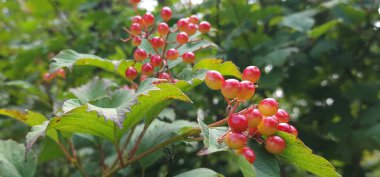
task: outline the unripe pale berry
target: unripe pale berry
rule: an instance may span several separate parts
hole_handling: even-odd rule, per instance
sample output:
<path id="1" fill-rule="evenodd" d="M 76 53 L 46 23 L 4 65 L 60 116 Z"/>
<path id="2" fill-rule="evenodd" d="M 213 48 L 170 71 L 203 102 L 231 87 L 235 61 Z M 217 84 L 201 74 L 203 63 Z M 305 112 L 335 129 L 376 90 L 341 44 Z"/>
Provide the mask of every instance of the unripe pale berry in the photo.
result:
<path id="1" fill-rule="evenodd" d="M 240 89 L 240 82 L 238 80 L 234 79 L 228 79 L 224 81 L 222 85 L 221 90 L 223 96 L 229 98 L 235 98 L 237 95 Z"/>
<path id="2" fill-rule="evenodd" d="M 161 73 L 160 73 L 158 78 L 161 79 L 165 79 L 170 80 L 170 78 L 171 78 L 169 74 L 165 72 Z"/>
<path id="3" fill-rule="evenodd" d="M 129 32 L 133 35 L 139 35 L 141 32 L 141 28 L 140 24 L 136 23 L 133 23 L 130 27 L 130 28 Z"/>
<path id="4" fill-rule="evenodd" d="M 56 71 L 56 75 L 61 78 L 66 78 L 66 73 L 64 69 L 61 68 Z"/>
<path id="5" fill-rule="evenodd" d="M 150 62 L 153 67 L 158 67 L 162 65 L 162 58 L 158 55 L 153 55 L 152 57 L 151 55 Z"/>
<path id="6" fill-rule="evenodd" d="M 179 54 L 177 50 L 173 48 L 171 49 L 169 49 L 166 53 L 166 58 L 169 60 L 176 60 L 179 56 Z"/>
<path id="7" fill-rule="evenodd" d="M 228 118 L 228 124 L 232 131 L 237 132 L 242 132 L 246 131 L 248 127 L 248 123 L 245 117 L 241 114 L 231 114 Z"/>
<path id="8" fill-rule="evenodd" d="M 278 110 L 278 106 L 279 106 L 276 100 L 272 98 L 267 98 L 263 100 L 259 103 L 258 108 L 259 112 L 265 116 L 272 116 L 276 114 Z"/>
<path id="9" fill-rule="evenodd" d="M 182 32 L 178 33 L 176 37 L 176 41 L 180 44 L 184 44 L 187 43 L 189 38 L 187 33 L 185 32 Z"/>
<path id="10" fill-rule="evenodd" d="M 199 18 L 195 15 L 191 15 L 189 19 L 189 22 L 193 24 L 197 24 L 199 22 Z"/>
<path id="11" fill-rule="evenodd" d="M 192 52 L 185 52 L 182 56 L 183 61 L 186 63 L 194 63 L 195 59 L 195 54 Z"/>
<path id="12" fill-rule="evenodd" d="M 254 150 L 248 147 L 244 147 L 243 149 L 238 152 L 243 155 L 246 159 L 246 160 L 252 164 L 253 164 L 256 158 L 255 152 L 253 151 Z"/>
<path id="13" fill-rule="evenodd" d="M 190 23 L 187 27 L 187 29 L 185 31 L 187 34 L 191 36 L 191 35 L 195 34 L 198 29 L 198 26 L 195 24 Z"/>
<path id="14" fill-rule="evenodd" d="M 252 82 L 252 83 L 256 83 L 259 79 L 261 74 L 259 68 L 255 66 L 249 66 L 243 71 L 242 78 L 244 80 L 248 80 Z"/>
<path id="15" fill-rule="evenodd" d="M 262 119 L 262 120 L 257 127 L 258 127 L 258 131 L 263 135 L 267 136 L 272 135 L 277 131 L 278 122 L 272 117 L 266 117 Z"/>
<path id="16" fill-rule="evenodd" d="M 228 132 L 225 137 L 225 141 L 226 145 L 232 149 L 238 150 L 244 148 L 245 144 L 246 146 L 247 139 L 245 135 L 241 133 L 235 132 Z"/>
<path id="17" fill-rule="evenodd" d="M 128 79 L 133 80 L 136 78 L 138 74 L 137 70 L 133 67 L 129 67 L 125 72 L 125 75 Z"/>
<path id="18" fill-rule="evenodd" d="M 167 33 L 168 35 L 169 30 L 170 30 L 168 25 L 165 23 L 161 23 L 157 26 L 157 30 L 160 35 L 165 36 Z"/>
<path id="19" fill-rule="evenodd" d="M 265 149 L 269 152 L 273 154 L 278 154 L 282 153 L 285 149 L 286 148 L 286 144 L 285 140 L 278 136 L 269 136 L 265 141 Z"/>
<path id="20" fill-rule="evenodd" d="M 135 15 L 132 19 L 132 23 L 139 23 L 137 24 L 143 25 L 142 21 L 142 17 L 138 15 L 136 17 Z"/>
<path id="21" fill-rule="evenodd" d="M 282 109 L 278 109 L 277 114 L 276 112 L 275 116 L 277 119 L 279 123 L 288 123 L 289 121 L 289 115 L 286 111 Z"/>
<path id="22" fill-rule="evenodd" d="M 221 89 L 222 85 L 224 81 L 224 77 L 219 72 L 214 70 L 211 70 L 207 72 L 205 78 L 205 82 L 206 84 L 210 89 L 217 90 Z"/>
<path id="23" fill-rule="evenodd" d="M 168 7 L 163 7 L 161 11 L 161 16 L 164 21 L 168 21 L 170 20 L 172 16 L 172 12 L 170 8 Z"/>
<path id="24" fill-rule="evenodd" d="M 143 64 L 141 71 L 143 75 L 144 75 L 148 76 L 152 74 L 154 70 L 153 66 L 149 63 L 144 63 L 146 64 Z"/>
<path id="25" fill-rule="evenodd" d="M 137 61 L 142 61 L 146 59 L 147 58 L 147 54 L 145 50 L 141 49 L 140 50 L 139 48 L 135 50 L 134 53 L 134 59 Z"/>
<path id="26" fill-rule="evenodd" d="M 149 12 L 148 12 L 142 17 L 142 21 L 145 27 L 148 27 L 153 25 L 154 23 L 154 21 L 155 19 L 153 14 Z"/>
<path id="27" fill-rule="evenodd" d="M 296 136 L 298 136 L 298 131 L 294 126 L 290 125 L 291 131 L 292 134 Z"/>
<path id="28" fill-rule="evenodd" d="M 244 80 L 240 82 L 240 90 L 237 95 L 238 100 L 247 100 L 249 99 L 254 95 L 255 91 L 255 87 L 253 83 L 249 81 L 245 80 Z"/>
<path id="29" fill-rule="evenodd" d="M 200 22 L 198 26 L 198 30 L 202 33 L 208 33 L 210 31 L 211 27 L 210 23 L 206 22 L 208 21 L 203 21 L 201 22 Z"/>
<path id="30" fill-rule="evenodd" d="M 286 132 L 292 134 L 291 128 L 289 124 L 285 123 L 279 123 L 277 127 L 278 131 L 281 131 Z"/>
<path id="31" fill-rule="evenodd" d="M 181 31 L 186 31 L 187 27 L 189 23 L 189 20 L 184 18 L 183 18 L 177 21 L 177 28 Z"/>
<path id="32" fill-rule="evenodd" d="M 132 45 L 137 47 L 137 46 L 141 45 L 142 40 L 141 39 L 140 37 L 136 36 L 135 35 L 132 39 Z"/>
<path id="33" fill-rule="evenodd" d="M 156 49 L 161 48 L 163 47 L 165 43 L 163 39 L 159 37 L 154 37 L 150 39 L 150 42 L 153 48 Z"/>
<path id="34" fill-rule="evenodd" d="M 257 127 L 262 120 L 263 119 L 263 115 L 256 109 L 250 109 L 244 114 L 248 122 L 248 127 Z"/>

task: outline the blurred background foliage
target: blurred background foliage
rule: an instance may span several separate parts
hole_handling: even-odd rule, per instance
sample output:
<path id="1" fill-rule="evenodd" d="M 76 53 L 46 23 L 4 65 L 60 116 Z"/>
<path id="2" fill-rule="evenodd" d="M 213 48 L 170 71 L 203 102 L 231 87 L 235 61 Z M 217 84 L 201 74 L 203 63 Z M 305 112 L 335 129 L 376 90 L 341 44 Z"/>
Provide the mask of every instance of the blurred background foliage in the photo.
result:
<path id="1" fill-rule="evenodd" d="M 208 49 L 198 54 L 198 58 L 215 57 L 231 60 L 241 68 L 251 65 L 259 66 L 263 72 L 256 95 L 252 102 L 256 102 L 265 97 L 274 97 L 279 99 L 280 105 L 291 113 L 292 121 L 299 130 L 299 136 L 314 152 L 323 156 L 333 163 L 341 175 L 355 177 L 364 176 L 373 177 L 380 176 L 380 43 L 379 0 L 329 0 L 202 0 L 142 0 L 142 7 L 157 13 L 162 6 L 171 6 L 175 17 L 170 23 L 194 13 L 211 23 L 215 29 L 210 33 L 209 38 L 218 45 L 220 49 Z M 122 28 L 129 25 L 134 12 L 127 0 L 78 0 L 74 1 L 58 0 L 0 0 L 0 108 L 29 109 L 51 116 L 65 99 L 72 97 L 68 89 L 82 85 L 96 75 L 116 80 L 120 85 L 127 84 L 124 80 L 112 74 L 90 67 L 76 67 L 65 80 L 56 80 L 52 87 L 43 83 L 41 75 L 48 70 L 49 59 L 64 49 L 73 49 L 82 53 L 93 53 L 104 58 L 115 59 L 131 58 L 133 50 L 131 44 L 121 42 L 119 38 L 127 36 Z M 189 143 L 165 148 L 166 157 L 148 168 L 144 169 L 137 164 L 123 171 L 120 175 L 140 176 L 143 170 L 146 176 L 172 176 L 181 172 L 200 167 L 208 167 L 227 176 L 237 176 L 242 175 L 228 157 L 215 154 L 205 157 L 195 157 L 200 145 L 196 143 Z M 203 116 L 206 122 L 211 122 L 224 117 L 226 105 L 219 93 L 212 91 L 201 85 L 189 94 L 195 104 L 177 103 L 159 115 L 161 119 L 169 122 L 175 119 L 185 119 L 195 121 L 197 116 Z M 36 176 L 79 176 L 50 140 L 46 139 L 41 142 L 39 165 Z M 0 139 L 12 139 L 22 143 L 30 128 L 12 119 L 0 118 Z M 99 170 L 99 166 L 94 159 L 98 158 L 97 150 L 92 148 L 90 138 L 76 136 L 76 140 L 86 168 L 94 173 Z M 282 177 L 310 175 L 291 166 L 282 164 Z"/>

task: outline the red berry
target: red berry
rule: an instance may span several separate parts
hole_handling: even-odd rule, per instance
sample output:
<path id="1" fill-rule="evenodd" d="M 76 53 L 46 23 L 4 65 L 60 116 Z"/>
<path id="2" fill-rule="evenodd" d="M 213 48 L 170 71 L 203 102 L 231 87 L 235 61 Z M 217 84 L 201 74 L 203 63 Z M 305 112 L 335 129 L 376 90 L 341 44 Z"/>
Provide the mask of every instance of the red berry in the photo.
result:
<path id="1" fill-rule="evenodd" d="M 142 21 L 142 17 L 138 15 L 136 17 L 135 15 L 132 19 L 132 23 L 137 23 L 141 25 L 143 24 Z"/>
<path id="2" fill-rule="evenodd" d="M 262 119 L 262 120 L 257 127 L 258 127 L 258 131 L 263 135 L 268 136 L 274 134 L 277 130 L 278 122 L 272 117 L 266 117 Z"/>
<path id="3" fill-rule="evenodd" d="M 246 159 L 246 160 L 252 164 L 253 164 L 256 158 L 255 152 L 253 151 L 254 150 L 248 147 L 244 147 L 240 152 Z"/>
<path id="4" fill-rule="evenodd" d="M 187 19 L 181 18 L 181 19 L 177 21 L 177 28 L 181 31 L 186 31 L 187 27 L 189 23 L 189 20 Z"/>
<path id="5" fill-rule="evenodd" d="M 161 11 L 161 16 L 164 21 L 168 21 L 170 20 L 172 16 L 172 12 L 170 8 L 168 7 L 163 7 Z"/>
<path id="6" fill-rule="evenodd" d="M 248 66 L 243 72 L 242 79 L 244 80 L 248 80 L 252 82 L 253 83 L 257 82 L 259 79 L 261 74 L 259 68 L 255 66 Z"/>
<path id="7" fill-rule="evenodd" d="M 145 27 L 148 27 L 154 24 L 154 21 L 155 19 L 153 14 L 149 12 L 148 12 L 142 17 L 142 21 Z"/>
<path id="8" fill-rule="evenodd" d="M 228 132 L 225 137 L 225 141 L 226 145 L 232 149 L 238 150 L 243 148 L 246 145 L 247 139 L 245 135 L 241 133 L 235 132 Z"/>
<path id="9" fill-rule="evenodd" d="M 139 35 L 141 32 L 141 28 L 140 24 L 136 23 L 133 23 L 130 27 L 130 28 L 129 32 L 133 35 Z"/>
<path id="10" fill-rule="evenodd" d="M 223 96 L 229 98 L 235 98 L 237 95 L 240 89 L 240 82 L 238 80 L 234 79 L 228 79 L 224 81 L 222 85 L 221 90 Z"/>
<path id="11" fill-rule="evenodd" d="M 201 23 L 200 21 L 198 28 L 201 33 L 208 33 L 210 31 L 211 27 L 210 23 L 209 23 L 206 21 L 202 21 Z"/>
<path id="12" fill-rule="evenodd" d="M 162 58 L 158 55 L 153 55 L 152 57 L 151 55 L 150 62 L 153 67 L 158 67 L 162 65 Z"/>
<path id="13" fill-rule="evenodd" d="M 195 59 L 195 54 L 192 52 L 185 52 L 182 56 L 183 61 L 186 63 L 194 63 Z"/>
<path id="14" fill-rule="evenodd" d="M 240 100 L 247 100 L 249 99 L 254 95 L 255 91 L 255 87 L 253 83 L 249 81 L 244 80 L 240 82 L 240 90 L 237 95 L 237 98 Z"/>
<path id="15" fill-rule="evenodd" d="M 248 135 L 252 136 L 258 133 L 258 131 L 257 127 L 249 127 L 248 130 Z"/>
<path id="16" fill-rule="evenodd" d="M 189 38 L 187 33 L 185 32 L 182 32 L 178 33 L 176 37 L 176 41 L 180 44 L 184 44 L 187 43 Z"/>
<path id="17" fill-rule="evenodd" d="M 187 29 L 185 31 L 187 34 L 191 36 L 191 35 L 195 34 L 198 29 L 198 26 L 195 24 L 190 23 L 187 27 Z"/>
<path id="18" fill-rule="evenodd" d="M 133 67 L 129 67 L 125 72 L 125 75 L 128 79 L 133 80 L 136 78 L 138 74 L 137 70 Z"/>
<path id="19" fill-rule="evenodd" d="M 154 70 L 152 69 L 154 69 L 152 65 L 150 63 L 147 63 L 143 64 L 143 65 L 141 70 L 142 74 L 147 75 L 147 76 L 152 74 Z"/>
<path id="20" fill-rule="evenodd" d="M 259 103 L 258 108 L 261 114 L 263 114 L 265 116 L 272 116 L 276 114 L 278 109 L 278 105 L 279 106 L 276 100 L 272 98 L 267 98 L 263 100 Z"/>
<path id="21" fill-rule="evenodd" d="M 177 50 L 173 48 L 171 49 L 169 49 L 166 53 L 166 58 L 169 60 L 176 60 L 179 56 L 179 54 Z"/>
<path id="22" fill-rule="evenodd" d="M 132 39 L 132 45 L 135 46 L 139 46 L 140 45 L 142 41 L 140 37 L 136 36 L 135 35 Z"/>
<path id="23" fill-rule="evenodd" d="M 136 5 L 142 0 L 130 0 L 131 3 L 135 5 Z"/>
<path id="24" fill-rule="evenodd" d="M 286 111 L 282 109 L 278 109 L 277 114 L 276 112 L 275 116 L 277 119 L 279 123 L 288 123 L 289 121 L 289 115 Z"/>
<path id="25" fill-rule="evenodd" d="M 169 30 L 170 30 L 168 25 L 165 23 L 161 23 L 157 26 L 157 30 L 160 35 L 165 36 L 167 33 L 168 35 Z"/>
<path id="26" fill-rule="evenodd" d="M 290 125 L 286 123 L 279 123 L 277 127 L 278 131 L 281 131 L 286 132 L 291 134 L 292 133 Z"/>
<path id="27" fill-rule="evenodd" d="M 217 90 L 221 89 L 222 85 L 224 81 L 224 77 L 219 72 L 214 70 L 211 70 L 207 72 L 205 78 L 205 82 L 206 84 L 210 89 Z"/>
<path id="28" fill-rule="evenodd" d="M 150 39 L 150 42 L 153 48 L 156 49 L 161 48 L 163 47 L 165 43 L 163 39 L 159 37 L 154 37 Z"/>
<path id="29" fill-rule="evenodd" d="M 279 154 L 283 152 L 285 150 L 286 144 L 285 140 L 278 136 L 269 136 L 265 141 L 265 149 L 269 152 L 273 154 Z"/>
<path id="30" fill-rule="evenodd" d="M 199 21 L 198 17 L 196 15 L 192 15 L 191 17 L 190 15 L 189 22 L 193 24 L 197 24 Z"/>
<path id="31" fill-rule="evenodd" d="M 56 71 L 56 75 L 61 78 L 66 78 L 66 73 L 64 69 L 61 68 Z"/>
<path id="32" fill-rule="evenodd" d="M 160 73 L 158 78 L 161 79 L 165 79 L 170 80 L 170 78 L 171 78 L 169 74 L 165 72 L 161 73 Z"/>
<path id="33" fill-rule="evenodd" d="M 298 136 L 298 131 L 294 126 L 290 125 L 291 131 L 292 134 L 296 136 Z"/>
<path id="34" fill-rule="evenodd" d="M 42 78 L 45 82 L 49 82 L 53 80 L 55 76 L 55 75 L 48 73 L 44 73 Z"/>
<path id="35" fill-rule="evenodd" d="M 139 48 L 135 50 L 134 53 L 134 59 L 137 61 L 142 61 L 146 59 L 147 58 L 147 54 L 145 50 Z"/>
<path id="36" fill-rule="evenodd" d="M 248 127 L 248 123 L 245 117 L 241 114 L 231 114 L 228 119 L 228 124 L 232 131 L 237 132 L 242 132 L 246 131 Z"/>
<path id="37" fill-rule="evenodd" d="M 244 115 L 246 118 L 248 122 L 248 127 L 250 127 L 250 128 L 258 126 L 261 121 L 262 121 L 263 115 L 256 109 L 249 109 Z"/>
<path id="38" fill-rule="evenodd" d="M 141 75 L 140 77 L 140 81 L 143 81 L 149 77 L 146 75 Z"/>

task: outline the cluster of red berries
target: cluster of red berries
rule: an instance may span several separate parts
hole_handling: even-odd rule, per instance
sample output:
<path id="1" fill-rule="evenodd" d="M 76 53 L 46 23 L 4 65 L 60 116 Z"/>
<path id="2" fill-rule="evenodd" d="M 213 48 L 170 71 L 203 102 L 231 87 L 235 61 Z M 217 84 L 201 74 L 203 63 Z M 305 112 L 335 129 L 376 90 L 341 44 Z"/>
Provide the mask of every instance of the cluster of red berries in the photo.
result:
<path id="1" fill-rule="evenodd" d="M 185 63 L 194 63 L 195 59 L 195 53 L 188 51 L 183 53 L 179 53 L 178 48 L 186 43 L 195 42 L 188 39 L 198 31 L 201 33 L 208 33 L 212 26 L 206 21 L 199 22 L 198 16 L 194 15 L 187 18 L 182 18 L 177 21 L 176 26 L 171 29 L 167 23 L 172 17 L 172 10 L 168 7 L 163 7 L 160 14 L 163 21 L 158 24 L 155 21 L 155 17 L 152 13 L 148 12 L 141 17 L 136 10 L 137 15 L 132 18 L 132 23 L 128 29 L 124 29 L 131 35 L 128 39 L 123 39 L 124 42 L 131 40 L 133 46 L 137 47 L 133 53 L 134 61 L 143 63 L 141 70 L 142 75 L 139 80 L 143 80 L 149 76 L 154 75 L 159 78 L 174 82 L 168 66 L 168 60 L 175 60 L 181 57 Z M 138 72 L 134 65 L 126 69 L 125 76 L 132 81 L 138 77 Z M 139 47 L 141 44 L 143 39 L 146 39 L 154 50 L 154 53 L 150 53 Z M 176 35 L 176 41 L 168 41 L 170 34 Z M 140 0 L 131 0 L 130 2 L 136 7 Z M 174 47 L 168 48 L 169 44 Z M 144 61 L 149 58 L 151 59 L 148 61 Z"/>
<path id="2" fill-rule="evenodd" d="M 42 79 L 46 82 L 50 82 L 58 76 L 59 77 L 64 79 L 66 77 L 66 73 L 64 69 L 60 68 L 61 69 L 58 69 L 54 72 L 53 73 L 49 73 L 47 72 L 43 74 Z"/>
<path id="3" fill-rule="evenodd" d="M 253 105 L 239 112 L 235 113 L 237 106 L 242 102 L 250 99 L 254 95 L 256 86 L 254 85 L 259 79 L 261 74 L 259 68 L 255 66 L 248 66 L 243 72 L 242 77 L 243 81 L 239 81 L 235 79 L 229 79 L 225 80 L 222 74 L 217 71 L 212 70 L 207 72 L 205 79 L 205 82 L 208 87 L 214 90 L 221 90 L 222 95 L 224 96 L 230 107 L 233 106 L 229 112 L 228 120 L 229 130 L 222 136 L 220 140 L 224 140 L 227 146 L 234 150 L 239 154 L 242 154 L 250 163 L 254 162 L 256 157 L 254 151 L 246 145 L 249 138 L 251 138 L 257 141 L 261 144 L 264 143 L 267 151 L 273 154 L 278 154 L 283 152 L 286 147 L 286 143 L 284 139 L 278 136 L 274 135 L 277 131 L 283 131 L 297 136 L 298 132 L 296 128 L 288 123 L 289 121 L 289 115 L 284 109 L 279 109 L 279 105 L 275 99 L 269 98 L 264 99 L 257 105 Z"/>

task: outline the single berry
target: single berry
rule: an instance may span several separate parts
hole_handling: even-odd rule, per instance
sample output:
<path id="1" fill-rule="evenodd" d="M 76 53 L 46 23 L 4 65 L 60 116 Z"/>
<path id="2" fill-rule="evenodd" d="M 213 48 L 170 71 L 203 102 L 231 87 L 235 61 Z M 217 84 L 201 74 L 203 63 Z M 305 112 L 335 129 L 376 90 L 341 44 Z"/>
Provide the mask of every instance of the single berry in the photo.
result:
<path id="1" fill-rule="evenodd" d="M 153 66 L 149 63 L 145 63 L 144 65 L 143 63 L 141 70 L 142 74 L 148 76 L 152 74 L 154 70 Z"/>
<path id="2" fill-rule="evenodd" d="M 241 133 L 235 132 L 228 132 L 225 137 L 225 141 L 226 145 L 232 149 L 238 150 L 243 148 L 246 145 L 247 139 L 245 135 Z"/>
<path id="3" fill-rule="evenodd" d="M 278 109 L 277 114 L 276 112 L 275 116 L 277 119 L 279 123 L 288 123 L 289 121 L 289 115 L 286 111 L 282 109 Z"/>
<path id="4" fill-rule="evenodd" d="M 162 65 L 162 58 L 158 55 L 153 55 L 152 57 L 151 55 L 150 62 L 153 67 L 158 67 Z"/>
<path id="5" fill-rule="evenodd" d="M 177 50 L 173 48 L 171 49 L 169 49 L 166 53 L 166 58 L 169 60 L 176 60 L 179 56 L 179 54 Z"/>
<path id="6" fill-rule="evenodd" d="M 266 117 L 262 119 L 262 120 L 257 127 L 258 127 L 258 131 L 263 135 L 268 136 L 274 134 L 277 130 L 278 122 L 272 117 Z"/>
<path id="7" fill-rule="evenodd" d="M 142 61 L 146 59 L 147 58 L 147 54 L 145 50 L 139 48 L 135 50 L 134 53 L 134 59 L 137 61 Z"/>
<path id="8" fill-rule="evenodd" d="M 258 133 L 258 131 L 257 127 L 249 127 L 248 130 L 248 135 L 252 136 Z"/>
<path id="9" fill-rule="evenodd" d="M 156 49 L 161 48 L 163 47 L 165 43 L 163 39 L 159 37 L 154 37 L 150 39 L 150 42 L 153 48 Z"/>
<path id="10" fill-rule="evenodd" d="M 298 131 L 294 126 L 290 125 L 291 131 L 292 134 L 296 136 L 298 136 Z"/>
<path id="11" fill-rule="evenodd" d="M 185 52 L 182 56 L 183 61 L 186 63 L 194 63 L 195 59 L 195 54 L 192 52 Z"/>
<path id="12" fill-rule="evenodd" d="M 198 28 L 201 33 L 208 33 L 210 31 L 211 27 L 210 23 L 209 23 L 206 21 L 202 21 L 201 23 L 200 21 Z"/>
<path id="13" fill-rule="evenodd" d="M 142 17 L 138 15 L 136 17 L 135 15 L 132 19 L 132 23 L 136 23 L 142 25 L 143 25 L 142 21 Z"/>
<path id="14" fill-rule="evenodd" d="M 214 70 L 211 70 L 207 72 L 205 78 L 205 82 L 206 84 L 210 89 L 217 90 L 221 89 L 222 85 L 224 81 L 224 77 L 219 72 Z"/>
<path id="15" fill-rule="evenodd" d="M 255 152 L 253 151 L 254 150 L 248 147 L 244 147 L 243 149 L 238 152 L 243 155 L 246 159 L 246 160 L 252 164 L 253 164 L 256 158 Z"/>
<path id="16" fill-rule="evenodd" d="M 248 127 L 248 123 L 245 117 L 241 114 L 231 114 L 228 118 L 228 124 L 232 131 L 237 132 L 242 132 L 246 131 Z"/>
<path id="17" fill-rule="evenodd" d="M 66 73 L 64 69 L 61 68 L 56 71 L 56 75 L 61 78 L 66 78 Z"/>
<path id="18" fill-rule="evenodd" d="M 198 29 L 198 25 L 190 23 L 187 27 L 187 29 L 185 31 L 187 34 L 191 36 L 191 35 L 195 34 Z"/>
<path id="19" fill-rule="evenodd" d="M 136 5 L 142 0 L 130 0 L 131 3 L 135 5 Z"/>
<path id="20" fill-rule="evenodd" d="M 240 89 L 237 95 L 238 100 L 247 100 L 249 99 L 254 95 L 255 91 L 255 87 L 253 83 L 249 81 L 245 80 L 244 80 L 240 82 Z"/>
<path id="21" fill-rule="evenodd" d="M 189 38 L 187 33 L 185 32 L 182 32 L 178 33 L 176 37 L 176 41 L 180 44 L 184 44 L 187 43 Z"/>
<path id="22" fill-rule="evenodd" d="M 195 15 L 191 15 L 189 19 L 189 22 L 193 24 L 198 24 L 199 20 L 199 18 Z"/>
<path id="23" fill-rule="evenodd" d="M 168 25 L 167 24 L 163 22 L 164 23 L 160 23 L 157 27 L 157 30 L 160 35 L 164 36 L 169 33 L 169 29 L 170 30 Z"/>
<path id="24" fill-rule="evenodd" d="M 125 75 L 128 79 L 133 80 L 136 78 L 137 78 L 138 73 L 136 69 L 134 67 L 130 67 L 125 71 Z"/>
<path id="25" fill-rule="evenodd" d="M 272 98 L 267 98 L 263 100 L 259 103 L 258 108 L 261 114 L 263 114 L 265 116 L 272 116 L 276 114 L 278 110 L 279 105 L 278 104 L 276 100 Z"/>
<path id="26" fill-rule="evenodd" d="M 141 45 L 142 39 L 140 37 L 136 36 L 135 35 L 132 39 L 132 45 L 137 47 L 137 46 Z"/>
<path id="27" fill-rule="evenodd" d="M 148 27 L 153 25 L 154 23 L 154 21 L 155 19 L 153 14 L 149 12 L 148 12 L 142 17 L 142 21 L 145 27 Z"/>
<path id="28" fill-rule="evenodd" d="M 171 78 L 169 74 L 165 72 L 161 73 L 160 73 L 158 78 L 161 79 L 165 79 L 170 80 L 170 78 Z"/>
<path id="29" fill-rule="evenodd" d="M 263 119 L 263 115 L 256 109 L 249 109 L 244 115 L 246 118 L 248 122 L 248 127 L 252 128 L 253 127 L 257 127 L 262 120 Z"/>
<path id="30" fill-rule="evenodd" d="M 228 79 L 224 81 L 222 85 L 221 90 L 223 96 L 229 98 L 235 98 L 237 95 L 240 89 L 240 82 L 238 80 L 234 79 Z"/>
<path id="31" fill-rule="evenodd" d="M 279 154 L 283 152 L 285 150 L 286 144 L 285 140 L 278 136 L 269 136 L 265 141 L 265 149 L 269 152 L 273 154 Z"/>
<path id="32" fill-rule="evenodd" d="M 42 77 L 42 79 L 46 82 L 50 82 L 54 79 L 55 75 L 48 73 L 44 73 Z"/>
<path id="33" fill-rule="evenodd" d="M 172 16 L 172 12 L 170 8 L 168 7 L 163 7 L 161 11 L 161 16 L 164 21 L 168 21 L 170 20 Z"/>
<path id="34" fill-rule="evenodd" d="M 186 31 L 188 24 L 189 24 L 189 20 L 184 18 L 181 18 L 181 19 L 177 21 L 177 28 L 181 31 Z"/>
<path id="35" fill-rule="evenodd" d="M 252 83 L 256 83 L 259 79 L 261 74 L 259 68 L 255 66 L 249 66 L 243 71 L 242 78 L 244 80 L 248 80 L 252 82 Z"/>
<path id="36" fill-rule="evenodd" d="M 289 124 L 285 123 L 279 123 L 277 127 L 278 131 L 281 131 L 286 132 L 292 134 L 291 128 Z"/>
<path id="37" fill-rule="evenodd" d="M 146 75 L 141 75 L 140 77 L 140 81 L 143 81 L 149 77 Z"/>
<path id="38" fill-rule="evenodd" d="M 130 27 L 130 28 L 129 32 L 133 35 L 135 35 L 135 36 L 140 34 L 141 32 L 141 28 L 140 24 L 136 23 L 133 23 Z"/>

